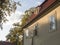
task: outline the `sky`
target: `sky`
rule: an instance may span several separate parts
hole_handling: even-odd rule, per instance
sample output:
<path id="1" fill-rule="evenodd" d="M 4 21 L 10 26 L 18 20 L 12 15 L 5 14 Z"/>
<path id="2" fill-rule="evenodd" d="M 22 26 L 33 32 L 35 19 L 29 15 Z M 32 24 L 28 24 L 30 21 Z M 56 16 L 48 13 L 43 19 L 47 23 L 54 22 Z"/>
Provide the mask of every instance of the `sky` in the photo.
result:
<path id="1" fill-rule="evenodd" d="M 0 29 L 0 41 L 5 41 L 6 40 L 6 36 L 9 32 L 10 28 L 14 27 L 11 25 L 16 22 L 19 22 L 21 19 L 22 14 L 23 15 L 25 10 L 27 10 L 32 7 L 35 7 L 39 5 L 43 2 L 45 1 L 43 0 L 15 0 L 16 2 L 20 1 L 21 5 L 22 6 L 18 6 L 17 4 L 17 9 L 15 13 L 11 14 L 10 18 L 8 15 L 7 18 L 9 21 L 3 24 L 3 30 Z"/>

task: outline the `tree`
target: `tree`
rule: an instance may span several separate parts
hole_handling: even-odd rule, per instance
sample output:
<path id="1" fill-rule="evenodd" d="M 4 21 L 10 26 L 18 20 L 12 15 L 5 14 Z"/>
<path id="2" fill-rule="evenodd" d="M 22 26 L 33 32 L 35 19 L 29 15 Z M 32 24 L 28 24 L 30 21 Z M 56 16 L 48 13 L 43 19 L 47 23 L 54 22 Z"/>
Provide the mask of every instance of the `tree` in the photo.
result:
<path id="1" fill-rule="evenodd" d="M 23 35 L 23 31 L 20 30 L 23 30 L 19 27 L 15 27 L 10 29 L 10 33 L 6 36 L 8 42 L 9 40 L 11 43 L 15 43 L 13 42 L 17 43 L 16 42 L 16 38 L 18 38 L 18 41 L 17 44 L 20 45 L 19 43 L 23 42 L 22 41 L 22 37 L 21 36 Z M 17 36 L 18 34 L 18 37 Z"/>
<path id="2" fill-rule="evenodd" d="M 22 22 L 22 26 L 26 24 L 28 19 L 29 15 L 24 15 L 21 21 Z"/>
<path id="3" fill-rule="evenodd" d="M 23 16 L 21 20 L 22 24 L 20 25 L 23 26 L 27 23 L 27 21 L 31 15 L 31 11 L 30 10 L 26 10 L 24 15 Z"/>
<path id="4" fill-rule="evenodd" d="M 11 12 L 15 12 L 16 8 L 17 8 L 17 4 L 21 6 L 22 5 L 18 2 L 13 1 L 15 0 L 0 0 L 0 26 L 2 30 L 2 26 L 3 22 L 9 21 L 6 19 L 6 15 L 7 17 L 9 15 L 10 17 Z"/>
<path id="5" fill-rule="evenodd" d="M 27 22 L 28 24 L 28 22 L 30 18 L 30 16 L 35 15 L 37 15 L 39 13 L 40 7 L 32 7 L 28 10 L 26 10 L 24 15 L 23 16 L 22 21 L 21 19 L 22 25 L 23 27 Z"/>

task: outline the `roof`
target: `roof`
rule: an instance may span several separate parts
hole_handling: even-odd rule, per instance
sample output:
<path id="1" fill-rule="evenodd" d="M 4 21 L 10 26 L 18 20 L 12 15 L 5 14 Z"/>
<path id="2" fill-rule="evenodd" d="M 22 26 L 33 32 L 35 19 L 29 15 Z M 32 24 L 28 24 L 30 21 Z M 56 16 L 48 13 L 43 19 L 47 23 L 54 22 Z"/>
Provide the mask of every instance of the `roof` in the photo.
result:
<path id="1" fill-rule="evenodd" d="M 22 27 L 25 28 L 29 25 L 31 24 L 29 23 L 33 23 L 35 19 L 39 18 L 38 17 L 42 16 L 42 12 L 43 14 L 46 10 L 47 9 L 52 6 L 53 7 L 52 5 L 55 5 L 55 2 L 59 1 L 57 0 L 47 0 L 44 2 L 39 6 L 36 7 L 39 7 L 39 13 L 37 15 L 33 14 L 29 17 L 29 21 L 28 19 L 27 23 Z"/>
<path id="2" fill-rule="evenodd" d="M 15 45 L 12 43 L 4 41 L 0 41 L 0 45 Z"/>

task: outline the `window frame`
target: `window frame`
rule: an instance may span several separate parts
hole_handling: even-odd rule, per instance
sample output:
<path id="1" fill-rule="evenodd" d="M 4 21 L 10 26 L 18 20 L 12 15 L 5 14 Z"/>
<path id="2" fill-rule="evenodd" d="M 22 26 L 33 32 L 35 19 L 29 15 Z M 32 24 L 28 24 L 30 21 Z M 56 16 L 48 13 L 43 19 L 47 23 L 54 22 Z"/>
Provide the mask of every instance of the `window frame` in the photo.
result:
<path id="1" fill-rule="evenodd" d="M 50 28 L 49 32 L 51 32 L 57 30 L 57 19 L 55 14 L 51 15 L 49 20 L 50 22 Z"/>

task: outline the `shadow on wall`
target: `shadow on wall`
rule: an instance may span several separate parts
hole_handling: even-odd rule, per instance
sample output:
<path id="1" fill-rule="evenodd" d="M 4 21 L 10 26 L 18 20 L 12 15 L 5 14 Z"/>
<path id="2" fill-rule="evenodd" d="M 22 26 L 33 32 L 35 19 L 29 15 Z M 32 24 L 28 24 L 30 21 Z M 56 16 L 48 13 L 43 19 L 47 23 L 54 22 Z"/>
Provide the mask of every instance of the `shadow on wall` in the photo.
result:
<path id="1" fill-rule="evenodd" d="M 49 23 L 41 25 L 40 24 L 38 31 L 37 29 L 38 32 L 38 36 L 40 36 L 36 38 L 39 38 L 39 41 L 36 43 L 39 43 L 39 45 L 60 45 L 60 20 L 57 20 L 57 27 L 56 25 L 57 30 L 50 32 L 48 31 L 52 29 L 50 29 L 50 24 Z M 35 43 L 35 42 L 34 41 L 34 43 Z M 37 45 L 38 45 L 38 44 L 37 44 Z"/>

